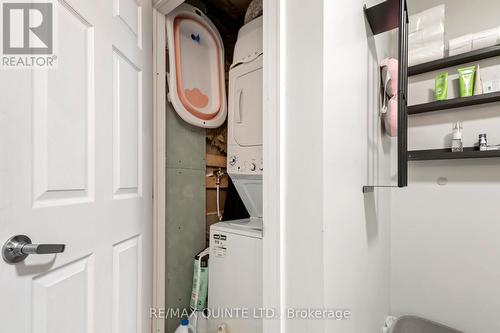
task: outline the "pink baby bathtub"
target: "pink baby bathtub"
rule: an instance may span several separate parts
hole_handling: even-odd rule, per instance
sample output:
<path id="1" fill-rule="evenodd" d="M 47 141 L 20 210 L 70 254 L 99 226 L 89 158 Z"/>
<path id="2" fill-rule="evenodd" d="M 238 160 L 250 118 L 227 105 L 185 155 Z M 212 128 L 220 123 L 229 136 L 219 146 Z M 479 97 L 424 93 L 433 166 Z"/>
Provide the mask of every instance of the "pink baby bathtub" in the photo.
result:
<path id="1" fill-rule="evenodd" d="M 182 4 L 166 17 L 169 63 L 168 81 L 169 85 L 169 99 L 176 111 L 183 120 L 198 127 L 215 128 L 223 124 L 227 115 L 226 96 L 224 74 L 224 49 L 222 40 L 215 26 L 199 9 L 187 4 Z"/>

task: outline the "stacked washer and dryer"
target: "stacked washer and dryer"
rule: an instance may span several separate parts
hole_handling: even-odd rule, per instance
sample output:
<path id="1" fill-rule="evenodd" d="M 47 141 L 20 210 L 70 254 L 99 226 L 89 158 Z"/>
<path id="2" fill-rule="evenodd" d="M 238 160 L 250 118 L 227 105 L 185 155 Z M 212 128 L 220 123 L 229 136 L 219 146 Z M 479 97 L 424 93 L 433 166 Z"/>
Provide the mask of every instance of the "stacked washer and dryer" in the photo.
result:
<path id="1" fill-rule="evenodd" d="M 209 307 L 213 312 L 209 324 L 209 332 L 216 332 L 222 324 L 228 333 L 255 333 L 262 332 L 262 320 L 259 316 L 262 305 L 262 255 L 263 171 L 262 149 L 263 71 L 263 20 L 261 16 L 246 24 L 240 29 L 234 51 L 233 62 L 229 74 L 228 118 L 228 159 L 227 170 L 250 216 L 248 219 L 216 223 L 210 228 Z"/>
<path id="2" fill-rule="evenodd" d="M 213 128 L 221 126 L 227 117 L 228 123 L 228 157 L 227 170 L 251 218 L 218 223 L 210 227 L 210 245 L 208 307 L 210 311 L 208 332 L 243 333 L 262 333 L 262 319 L 254 316 L 262 307 L 262 264 L 263 162 L 262 158 L 263 66 L 263 17 L 258 17 L 247 23 L 240 29 L 234 51 L 233 61 L 229 73 L 229 92 L 227 108 L 224 71 L 224 47 L 221 36 L 211 21 L 203 12 L 188 4 L 182 4 L 166 17 L 170 71 L 167 75 L 169 88 L 168 98 L 181 118 L 194 126 Z M 192 316 L 201 317 L 195 311 Z"/>

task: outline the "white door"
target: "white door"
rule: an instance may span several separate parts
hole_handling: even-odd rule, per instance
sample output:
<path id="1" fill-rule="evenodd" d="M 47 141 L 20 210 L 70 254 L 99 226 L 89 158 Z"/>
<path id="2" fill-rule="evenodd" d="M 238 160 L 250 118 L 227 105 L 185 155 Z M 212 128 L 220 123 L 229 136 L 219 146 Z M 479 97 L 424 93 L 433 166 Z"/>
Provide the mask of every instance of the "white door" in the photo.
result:
<path id="1" fill-rule="evenodd" d="M 152 297 L 152 79 L 152 12 L 150 0 L 58 0 L 54 15 L 57 19 L 57 68 L 45 70 L 0 69 L 0 246 L 13 235 L 26 235 L 36 244 L 66 244 L 65 252 L 58 254 L 32 254 L 18 264 L 9 264 L 0 259 L 0 332 L 33 333 L 145 333 L 150 331 L 149 309 Z"/>

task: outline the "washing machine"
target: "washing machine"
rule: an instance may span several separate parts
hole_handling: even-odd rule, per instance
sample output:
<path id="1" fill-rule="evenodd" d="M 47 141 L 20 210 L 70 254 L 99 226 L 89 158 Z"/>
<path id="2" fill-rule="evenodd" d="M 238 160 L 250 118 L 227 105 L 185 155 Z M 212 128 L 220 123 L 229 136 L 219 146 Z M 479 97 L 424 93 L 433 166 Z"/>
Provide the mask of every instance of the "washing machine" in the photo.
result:
<path id="1" fill-rule="evenodd" d="M 210 230 L 210 241 L 209 296 L 209 333 L 215 333 L 220 325 L 225 325 L 227 333 L 262 333 L 262 250 L 262 220 L 258 219 L 246 220 L 216 223 Z"/>
<path id="2" fill-rule="evenodd" d="M 240 29 L 234 52 L 233 61 L 229 73 L 228 119 L 228 156 L 227 171 L 250 216 L 248 219 L 217 223 L 210 228 L 210 256 L 208 308 L 212 311 L 209 321 L 209 333 L 215 333 L 220 325 L 225 325 L 226 333 L 262 333 L 262 318 L 258 316 L 262 308 L 262 255 L 263 171 L 262 148 L 263 76 L 262 17 L 258 17 L 245 25 Z"/>

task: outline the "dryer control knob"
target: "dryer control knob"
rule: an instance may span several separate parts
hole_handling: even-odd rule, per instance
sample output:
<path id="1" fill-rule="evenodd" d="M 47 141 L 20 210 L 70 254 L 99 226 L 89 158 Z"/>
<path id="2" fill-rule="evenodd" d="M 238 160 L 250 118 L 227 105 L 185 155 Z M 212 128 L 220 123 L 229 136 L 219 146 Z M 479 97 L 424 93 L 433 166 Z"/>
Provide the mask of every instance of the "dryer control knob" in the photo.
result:
<path id="1" fill-rule="evenodd" d="M 231 156 L 229 160 L 229 164 L 232 166 L 234 166 L 236 164 L 236 160 L 237 160 L 236 156 Z"/>
<path id="2" fill-rule="evenodd" d="M 253 162 L 251 162 L 249 166 L 249 168 L 251 171 L 255 171 L 256 169 L 256 164 Z"/>

